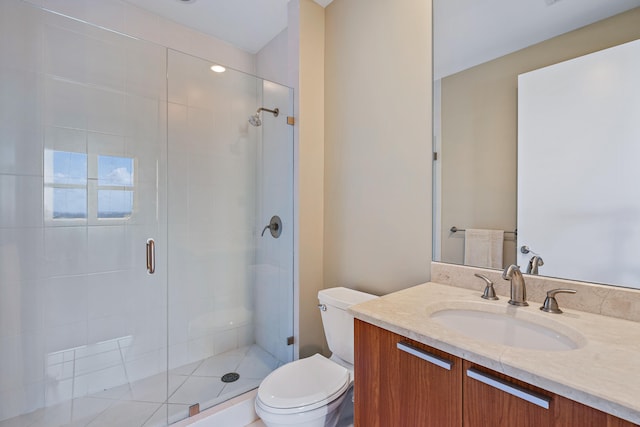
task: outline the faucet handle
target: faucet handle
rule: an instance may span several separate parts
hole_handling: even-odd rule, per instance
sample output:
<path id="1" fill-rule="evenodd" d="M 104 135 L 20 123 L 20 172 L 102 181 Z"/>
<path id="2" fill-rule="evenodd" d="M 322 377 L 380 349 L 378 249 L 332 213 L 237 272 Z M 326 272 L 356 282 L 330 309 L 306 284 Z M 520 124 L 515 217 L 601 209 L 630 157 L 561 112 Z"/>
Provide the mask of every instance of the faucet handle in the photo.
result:
<path id="1" fill-rule="evenodd" d="M 565 289 L 561 288 L 559 289 L 555 289 L 547 291 L 547 296 L 543 304 L 540 308 L 540 310 L 551 313 L 559 314 L 562 313 L 558 305 L 555 295 L 559 293 L 564 293 L 575 294 L 577 290 L 569 289 Z"/>
<path id="2" fill-rule="evenodd" d="M 492 281 L 484 275 L 477 273 L 473 275 L 485 281 L 486 285 L 484 292 L 481 298 L 489 300 L 496 300 L 500 299 L 496 296 Z"/>

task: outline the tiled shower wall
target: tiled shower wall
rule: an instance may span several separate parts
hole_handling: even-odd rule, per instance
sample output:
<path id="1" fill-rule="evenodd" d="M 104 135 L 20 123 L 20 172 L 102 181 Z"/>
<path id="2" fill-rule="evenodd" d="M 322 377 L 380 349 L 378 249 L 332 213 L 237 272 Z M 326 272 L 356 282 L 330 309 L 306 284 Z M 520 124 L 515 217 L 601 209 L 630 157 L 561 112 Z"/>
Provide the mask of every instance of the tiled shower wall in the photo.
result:
<path id="1" fill-rule="evenodd" d="M 0 110 L 1 153 L 0 174 L 0 282 L 2 297 L 0 305 L 0 420 L 138 379 L 166 369 L 166 332 L 166 302 L 166 261 L 154 277 L 146 275 L 145 242 L 149 236 L 166 243 L 166 198 L 157 188 L 167 177 L 159 164 L 166 163 L 165 49 L 93 27 L 40 10 L 18 0 L 0 2 L 0 17 L 2 106 Z M 125 173 L 129 182 L 110 185 L 110 191 L 131 194 L 131 212 L 122 218 L 106 218 L 99 215 L 101 184 L 99 155 L 126 160 L 131 165 Z M 79 167 L 61 168 L 54 158 L 57 152 L 80 159 Z M 60 209 L 69 211 L 75 218 L 59 217 Z M 157 260 L 166 260 L 166 253 L 160 245 Z"/>
<path id="2" fill-rule="evenodd" d="M 106 27 L 207 56 L 249 72 L 253 69 L 253 56 L 116 0 L 91 1 L 11 0 L 0 2 L 0 80 L 3 95 L 0 107 L 0 210 L 0 284 L 3 297 L 0 308 L 0 420 L 158 373 L 166 369 L 166 346 L 170 345 L 169 364 L 173 367 L 255 341 L 284 362 L 292 359 L 292 350 L 283 342 L 292 332 L 292 184 L 291 127 L 281 123 L 277 128 L 250 128 L 245 119 L 262 103 L 263 81 L 238 73 L 226 73 L 226 83 L 193 85 L 200 78 L 190 70 L 180 76 L 180 61 L 189 61 L 190 56 L 174 53 L 168 115 L 166 105 L 166 49 L 32 8 L 29 2 Z M 47 150 L 85 154 L 88 164 L 85 182 L 87 217 L 55 222 L 47 202 Z M 103 222 L 91 216 L 97 202 L 97 154 L 134 159 L 133 210 L 131 217 Z M 280 105 L 286 121 L 285 106 L 292 103 L 289 89 L 266 82 L 264 106 Z M 255 243 L 255 237 L 274 213 L 283 217 L 284 235 L 277 241 L 267 237 Z M 144 243 L 149 236 L 158 242 L 158 268 L 155 277 L 145 274 Z M 261 131 L 268 129 L 280 140 L 261 146 Z M 231 88 L 245 95 L 231 101 L 220 102 Z M 166 191 L 177 200 L 167 212 Z M 164 144 L 169 124 L 169 154 Z M 255 199 L 255 191 L 264 191 L 263 199 Z M 166 286 L 168 262 L 169 299 Z M 257 282 L 255 290 L 244 285 Z M 272 174 L 262 182 L 260 174 Z M 166 325 L 171 325 L 167 344 Z M 167 173 L 167 156 L 172 156 Z"/>

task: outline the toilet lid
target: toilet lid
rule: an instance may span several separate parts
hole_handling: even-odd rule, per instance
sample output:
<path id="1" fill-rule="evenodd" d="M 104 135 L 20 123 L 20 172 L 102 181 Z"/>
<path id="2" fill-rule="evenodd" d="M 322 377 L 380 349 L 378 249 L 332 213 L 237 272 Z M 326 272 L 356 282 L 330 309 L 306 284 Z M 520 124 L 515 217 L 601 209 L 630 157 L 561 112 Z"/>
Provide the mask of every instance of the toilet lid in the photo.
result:
<path id="1" fill-rule="evenodd" d="M 289 363 L 279 368 L 266 377 L 261 384 L 258 391 L 258 398 L 262 404 L 275 409 L 291 409 L 296 408 L 301 411 L 311 410 L 329 403 L 349 388 L 350 378 L 349 371 L 345 368 L 316 353 L 316 355 Z"/>

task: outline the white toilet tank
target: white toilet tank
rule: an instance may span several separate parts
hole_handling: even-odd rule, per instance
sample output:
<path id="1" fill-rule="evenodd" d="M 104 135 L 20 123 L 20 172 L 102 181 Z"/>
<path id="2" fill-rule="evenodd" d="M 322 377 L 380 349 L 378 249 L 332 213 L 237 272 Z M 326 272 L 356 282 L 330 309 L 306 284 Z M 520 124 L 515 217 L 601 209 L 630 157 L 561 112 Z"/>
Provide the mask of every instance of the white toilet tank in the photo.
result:
<path id="1" fill-rule="evenodd" d="M 320 303 L 322 320 L 325 333 L 329 348 L 335 356 L 353 365 L 354 353 L 354 328 L 353 324 L 354 320 L 353 316 L 346 311 L 349 306 L 364 302 L 378 297 L 370 294 L 342 287 L 337 287 L 322 290 L 318 292 L 318 298 Z"/>

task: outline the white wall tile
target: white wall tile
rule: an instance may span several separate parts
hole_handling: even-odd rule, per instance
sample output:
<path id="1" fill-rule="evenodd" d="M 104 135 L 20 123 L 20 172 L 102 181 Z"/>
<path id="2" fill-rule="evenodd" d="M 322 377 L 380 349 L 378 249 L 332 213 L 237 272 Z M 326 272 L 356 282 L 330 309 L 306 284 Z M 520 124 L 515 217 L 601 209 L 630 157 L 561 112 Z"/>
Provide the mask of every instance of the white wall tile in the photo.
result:
<path id="1" fill-rule="evenodd" d="M 96 132 L 87 132 L 88 173 L 87 176 L 90 179 L 98 179 L 98 156 L 105 156 L 126 157 L 125 152 L 125 137 L 118 135 L 108 134 Z"/>
<path id="2" fill-rule="evenodd" d="M 86 54 L 80 57 L 84 60 L 86 73 L 85 77 L 87 83 L 117 90 L 124 90 L 125 88 L 127 65 L 126 61 L 127 57 L 126 46 L 130 40 L 123 40 L 122 36 L 108 33 L 100 30 L 95 31 L 97 37 L 87 37 L 85 42 Z"/>
<path id="3" fill-rule="evenodd" d="M 37 176 L 0 175 L 0 228 L 11 227 L 43 227 L 43 182 L 41 177 Z"/>
<path id="4" fill-rule="evenodd" d="M 87 344 L 87 321 L 80 321 L 75 323 L 67 324 L 62 326 L 46 327 L 45 332 L 45 352 L 57 352 L 59 351 L 73 349 Z"/>
<path id="5" fill-rule="evenodd" d="M 44 277 L 47 269 L 45 264 L 43 232 L 42 228 L 8 228 L 1 231 L 0 236 L 0 280 L 7 283 L 21 283 L 27 280 L 34 280 Z"/>
<path id="6" fill-rule="evenodd" d="M 183 343 L 174 344 L 169 347 L 169 369 L 177 368 L 191 363 L 189 357 L 188 346 L 187 342 L 181 342 Z"/>
<path id="7" fill-rule="evenodd" d="M 43 172 L 43 132 L 40 126 L 33 124 L 26 124 L 18 122 L 7 126 L 0 126 L 0 173 L 18 175 L 25 175 L 42 176 Z"/>
<path id="8" fill-rule="evenodd" d="M 3 58 L 11 58 L 11 61 L 3 62 L 3 66 L 23 71 L 33 71 L 40 70 L 42 63 L 42 34 L 40 24 L 40 11 L 26 3 L 19 1 L 1 1 L 0 6 L 0 53 Z"/>
<path id="9" fill-rule="evenodd" d="M 92 318 L 92 311 L 89 309 L 89 315 L 87 337 L 87 343 L 96 343 L 123 337 L 131 336 L 135 329 L 135 325 L 132 324 L 131 317 L 120 314 L 96 318 Z M 92 297 L 90 294 L 90 300 Z"/>
<path id="10" fill-rule="evenodd" d="M 22 128 L 26 126 L 38 126 L 40 122 L 42 109 L 42 97 L 43 86 L 41 77 L 34 72 L 22 70 L 8 69 L 2 66 L 0 69 L 0 89 L 3 95 L 0 99 L 0 126 L 7 128 Z"/>
<path id="11" fill-rule="evenodd" d="M 96 273 L 120 270 L 124 270 L 131 267 L 131 259 L 125 239 L 125 225 L 102 225 L 100 226 L 89 226 L 87 229 L 88 236 L 87 253 L 87 268 L 90 273 Z M 120 283 L 125 283 L 129 277 L 121 273 L 115 273 L 110 276 L 113 278 L 113 284 Z M 96 277 L 91 277 L 91 282 L 98 280 L 101 276 Z"/>
<path id="12" fill-rule="evenodd" d="M 108 317 L 112 318 L 118 315 L 123 316 L 135 310 L 135 302 L 129 293 L 130 285 L 127 280 L 128 276 L 126 272 L 115 272 L 96 274 L 90 274 L 87 278 L 87 295 L 88 313 L 89 319 L 96 319 L 104 317 Z M 118 333 L 110 338 L 116 338 L 127 334 L 124 330 L 122 334 Z"/>
<path id="13" fill-rule="evenodd" d="M 87 318 L 88 297 L 87 286 L 87 276 L 82 275 L 76 276 L 57 277 L 48 280 L 43 290 L 46 302 L 44 306 L 44 321 L 48 328 L 58 327 L 73 323 L 82 322 L 86 324 Z"/>
<path id="14" fill-rule="evenodd" d="M 80 129 L 87 129 L 87 123 L 88 93 L 84 85 L 67 81 L 57 80 L 51 77 L 46 77 L 44 84 L 44 98 L 43 110 L 44 120 L 46 125 Z"/>
<path id="15" fill-rule="evenodd" d="M 211 336 L 206 336 L 204 337 L 195 339 L 188 341 L 188 347 L 189 361 L 191 362 L 204 359 L 215 353 L 214 350 L 214 341 Z M 234 343 L 232 348 L 235 348 L 237 345 L 234 338 Z"/>
<path id="16" fill-rule="evenodd" d="M 255 336 L 253 323 L 249 325 L 247 325 L 237 328 L 238 340 L 238 346 L 241 347 L 248 346 L 255 343 Z"/>
<path id="17" fill-rule="evenodd" d="M 52 76 L 66 79 L 81 83 L 86 83 L 86 72 L 87 38 L 69 28 L 53 25 L 47 25 L 43 27 L 44 38 L 44 72 Z M 58 23 L 63 24 L 68 21 L 58 19 Z"/>
<path id="18" fill-rule="evenodd" d="M 217 331 L 213 336 L 211 340 L 214 345 L 214 350 L 213 354 L 220 354 L 238 348 L 239 346 L 237 329 L 236 328 L 232 329 Z"/>
<path id="19" fill-rule="evenodd" d="M 95 87 L 85 88 L 87 107 L 87 129 L 93 131 L 108 133 L 119 135 L 125 135 L 126 123 L 127 123 L 125 111 L 127 103 L 127 96 L 120 93 Z"/>
<path id="20" fill-rule="evenodd" d="M 288 72 L 289 65 L 288 58 L 288 29 L 285 29 L 273 39 L 256 54 L 256 70 L 258 75 L 268 80 L 284 84 L 288 84 L 289 79 Z"/>
<path id="21" fill-rule="evenodd" d="M 44 231 L 45 259 L 44 269 L 46 276 L 61 276 L 82 274 L 88 272 L 87 259 L 87 228 L 79 226 L 72 226 L 68 227 L 46 227 Z"/>
<path id="22" fill-rule="evenodd" d="M 160 46 L 140 41 L 128 43 L 126 47 L 126 92 L 133 93 L 152 99 L 167 100 L 166 88 L 167 86 L 166 73 L 166 50 Z"/>
<path id="23" fill-rule="evenodd" d="M 0 367 L 0 392 L 23 387 L 26 384 L 38 382 L 44 380 L 43 337 L 41 334 L 16 334 L 14 335 L 4 335 L 0 336 L 0 356 L 3 363 Z"/>
<path id="24" fill-rule="evenodd" d="M 45 128 L 44 133 L 44 145 L 46 149 L 56 151 L 61 151 L 81 153 L 87 153 L 87 132 L 83 129 L 75 129 L 59 127 L 54 127 L 50 126 Z M 50 182 L 53 177 L 53 173 L 52 166 L 45 165 L 45 179 Z"/>
<path id="25" fill-rule="evenodd" d="M 11 335 L 25 333 L 41 333 L 43 326 L 43 318 L 42 314 L 43 306 L 42 283 L 38 281 L 25 281 L 21 282 L 0 282 L 0 294 L 2 297 L 0 300 L 0 324 L 1 326 L 0 335 Z"/>
<path id="26" fill-rule="evenodd" d="M 156 144 L 165 144 L 165 121 L 163 121 L 162 110 L 167 107 L 160 104 L 158 100 L 134 95 L 130 95 L 125 98 L 125 103 L 122 107 L 126 114 L 126 134 L 135 144 L 129 148 L 145 148 L 151 147 L 156 150 L 160 147 Z M 144 144 L 141 147 L 137 144 Z M 148 154 L 144 152 L 140 154 Z"/>

